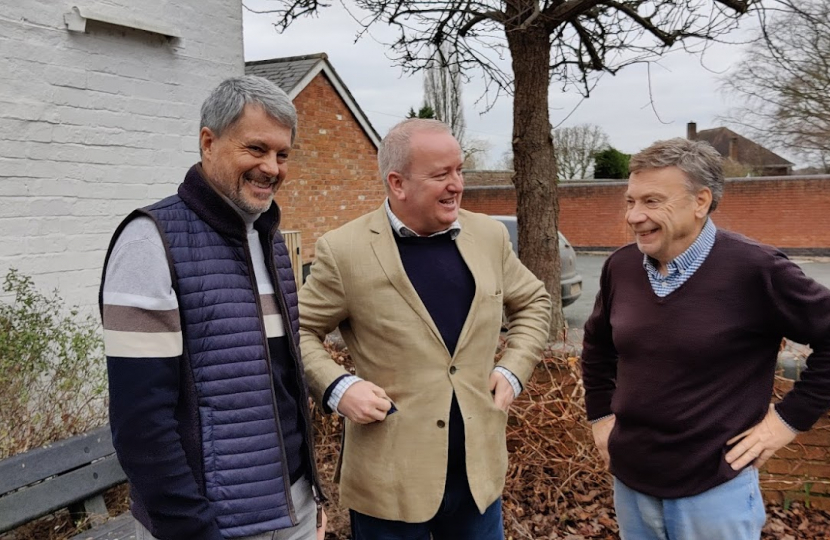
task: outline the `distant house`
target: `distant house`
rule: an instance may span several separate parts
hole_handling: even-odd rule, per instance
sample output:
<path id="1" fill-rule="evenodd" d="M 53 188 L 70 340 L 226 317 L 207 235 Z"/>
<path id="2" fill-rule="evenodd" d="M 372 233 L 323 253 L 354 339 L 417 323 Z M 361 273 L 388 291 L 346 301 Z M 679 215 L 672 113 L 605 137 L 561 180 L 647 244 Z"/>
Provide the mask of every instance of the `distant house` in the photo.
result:
<path id="1" fill-rule="evenodd" d="M 687 127 L 687 138 L 691 140 L 698 140 L 705 141 L 712 145 L 722 156 L 751 169 L 756 176 L 783 176 L 790 175 L 794 164 L 772 151 L 749 139 L 725 127 L 721 127 L 699 131 L 695 122 L 688 122 Z"/>
<path id="2" fill-rule="evenodd" d="M 283 211 L 281 229 L 300 230 L 302 238 L 302 261 L 308 264 L 313 258 L 314 243 L 322 234 L 378 207 L 385 199 L 385 192 L 377 171 L 377 150 L 380 138 L 350 92 L 332 66 L 325 53 L 247 62 L 245 73 L 265 77 L 279 86 L 291 97 L 298 112 L 298 136 L 290 157 L 288 178 L 276 197 Z"/>

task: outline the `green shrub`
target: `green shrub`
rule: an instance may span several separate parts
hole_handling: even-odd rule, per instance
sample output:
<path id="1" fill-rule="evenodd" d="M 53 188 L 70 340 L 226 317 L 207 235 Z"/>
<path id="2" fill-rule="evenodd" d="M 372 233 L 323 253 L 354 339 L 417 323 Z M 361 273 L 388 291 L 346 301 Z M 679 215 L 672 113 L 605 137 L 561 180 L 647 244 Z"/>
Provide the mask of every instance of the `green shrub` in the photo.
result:
<path id="1" fill-rule="evenodd" d="M 598 152 L 594 156 L 595 163 L 594 176 L 595 179 L 624 179 L 628 178 L 629 172 L 629 163 L 630 155 L 620 152 L 612 147 Z"/>
<path id="2" fill-rule="evenodd" d="M 106 422 L 106 373 L 102 341 L 97 320 L 93 315 L 80 316 L 76 307 L 67 311 L 57 291 L 48 296 L 37 291 L 31 278 L 11 269 L 5 277 L 2 287 L 8 299 L 0 302 L 0 459 L 81 433 Z"/>
<path id="3" fill-rule="evenodd" d="M 436 119 L 436 114 L 434 109 L 429 105 L 426 104 L 421 107 L 417 113 L 415 112 L 414 108 L 410 108 L 407 118 L 435 119 Z"/>

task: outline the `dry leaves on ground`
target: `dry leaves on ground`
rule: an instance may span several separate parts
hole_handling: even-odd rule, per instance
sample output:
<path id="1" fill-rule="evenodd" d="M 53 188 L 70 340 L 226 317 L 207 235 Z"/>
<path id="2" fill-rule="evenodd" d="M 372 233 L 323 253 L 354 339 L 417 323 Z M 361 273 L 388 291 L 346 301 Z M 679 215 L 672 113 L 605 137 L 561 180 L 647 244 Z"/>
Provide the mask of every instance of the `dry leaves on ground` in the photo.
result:
<path id="1" fill-rule="evenodd" d="M 584 393 L 579 375 L 577 358 L 564 351 L 550 349 L 512 408 L 507 430 L 510 458 L 504 495 L 504 514 L 506 538 L 510 540 L 615 540 L 619 538 L 612 501 L 610 477 L 601 465 L 599 457 L 593 445 L 589 426 L 584 420 Z M 315 406 L 313 419 L 317 433 L 316 447 L 320 474 L 330 501 L 326 506 L 329 519 L 328 540 L 349 540 L 348 513 L 338 506 L 336 486 L 332 483 L 340 447 L 343 421 L 338 415 L 324 415 Z M 768 518 L 762 540 L 830 540 L 830 514 L 795 502 L 786 509 L 775 505 L 767 505 Z M 70 534 L 71 526 L 65 511 L 0 537 L 3 540 L 65 540 Z M 350 363 L 347 352 L 340 347 L 329 345 L 334 360 L 348 367 Z M 119 494 L 122 510 L 126 491 L 122 487 Z"/>

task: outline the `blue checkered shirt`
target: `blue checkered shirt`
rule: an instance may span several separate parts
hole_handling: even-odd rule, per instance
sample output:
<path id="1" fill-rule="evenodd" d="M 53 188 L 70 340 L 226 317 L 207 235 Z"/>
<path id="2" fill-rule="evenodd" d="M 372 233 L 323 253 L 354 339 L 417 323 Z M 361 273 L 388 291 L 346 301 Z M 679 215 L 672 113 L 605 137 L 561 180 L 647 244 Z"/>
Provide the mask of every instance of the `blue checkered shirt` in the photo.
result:
<path id="1" fill-rule="evenodd" d="M 683 253 L 667 264 L 667 275 L 661 275 L 654 260 L 644 254 L 643 264 L 653 290 L 658 297 L 665 297 L 675 291 L 691 277 L 706 259 L 714 244 L 717 230 L 711 219 L 707 218 L 706 223 L 695 242 Z"/>

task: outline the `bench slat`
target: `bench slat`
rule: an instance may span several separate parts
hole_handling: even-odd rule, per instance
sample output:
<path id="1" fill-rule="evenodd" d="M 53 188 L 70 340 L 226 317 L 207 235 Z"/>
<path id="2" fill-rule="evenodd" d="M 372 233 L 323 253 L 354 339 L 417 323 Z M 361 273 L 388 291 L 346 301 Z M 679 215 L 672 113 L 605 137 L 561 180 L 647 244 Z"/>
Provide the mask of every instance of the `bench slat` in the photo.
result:
<path id="1" fill-rule="evenodd" d="M 135 521 L 130 513 L 127 512 L 112 519 L 98 527 L 91 529 L 73 537 L 69 540 L 136 540 L 136 528 Z"/>
<path id="2" fill-rule="evenodd" d="M 0 498 L 0 532 L 4 532 L 32 520 L 88 498 L 93 493 L 100 493 L 125 481 L 126 477 L 114 454 L 91 465 L 51 479 Z"/>
<path id="3" fill-rule="evenodd" d="M 92 461 L 114 453 L 110 428 L 106 425 L 86 433 L 0 461 L 0 496 L 25 486 L 89 463 Z"/>

